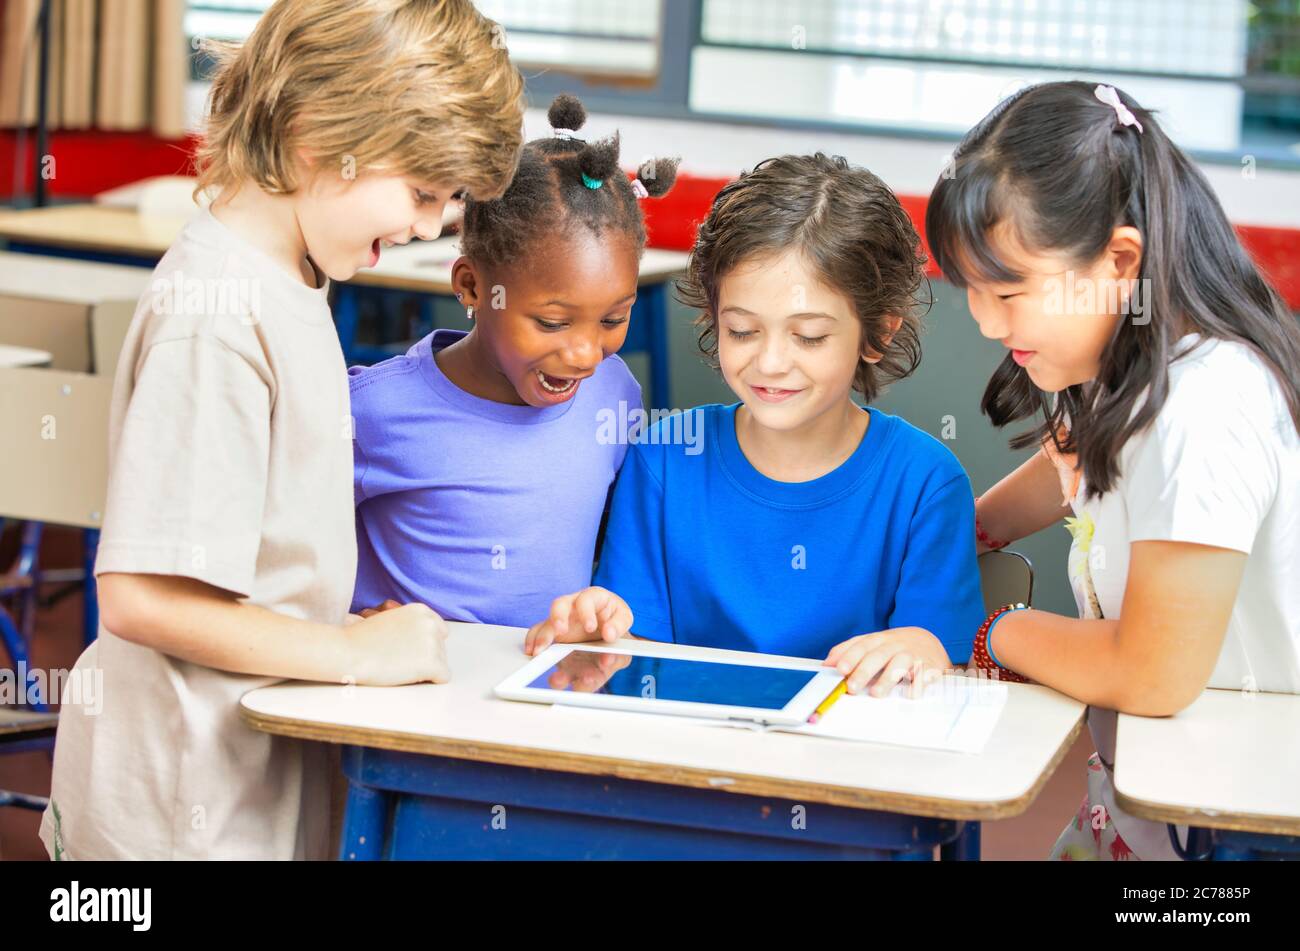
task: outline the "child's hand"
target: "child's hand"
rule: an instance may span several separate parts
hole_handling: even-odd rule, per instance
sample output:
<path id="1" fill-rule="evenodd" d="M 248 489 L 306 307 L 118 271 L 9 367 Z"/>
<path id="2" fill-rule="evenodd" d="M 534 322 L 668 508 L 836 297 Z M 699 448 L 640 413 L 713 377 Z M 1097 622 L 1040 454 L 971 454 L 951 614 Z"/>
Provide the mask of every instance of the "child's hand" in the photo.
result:
<path id="1" fill-rule="evenodd" d="M 601 587 L 592 586 L 574 594 L 566 595 L 554 600 L 548 618 L 532 626 L 526 636 L 524 650 L 529 655 L 535 655 L 555 643 L 569 643 L 601 639 L 612 642 L 627 634 L 633 622 L 633 615 L 629 607 L 618 595 Z"/>
<path id="2" fill-rule="evenodd" d="M 870 683 L 870 696 L 884 697 L 905 677 L 911 676 L 910 698 L 919 697 L 926 685 L 938 679 L 952 665 L 941 642 L 929 632 L 919 627 L 903 627 L 854 637 L 833 647 L 823 665 L 834 667 L 848 679 L 848 693 L 857 693 Z"/>
<path id="3" fill-rule="evenodd" d="M 368 618 L 378 613 L 402 607 L 400 603 L 392 599 L 387 599 L 378 606 L 369 608 L 362 609 L 359 613 L 360 618 Z"/>
<path id="4" fill-rule="evenodd" d="M 428 606 L 420 603 L 413 603 L 375 612 L 346 628 L 353 648 L 353 667 L 356 671 L 356 684 L 383 686 L 423 682 L 446 683 L 451 677 L 446 657 L 445 641 L 448 631 L 445 621 Z"/>

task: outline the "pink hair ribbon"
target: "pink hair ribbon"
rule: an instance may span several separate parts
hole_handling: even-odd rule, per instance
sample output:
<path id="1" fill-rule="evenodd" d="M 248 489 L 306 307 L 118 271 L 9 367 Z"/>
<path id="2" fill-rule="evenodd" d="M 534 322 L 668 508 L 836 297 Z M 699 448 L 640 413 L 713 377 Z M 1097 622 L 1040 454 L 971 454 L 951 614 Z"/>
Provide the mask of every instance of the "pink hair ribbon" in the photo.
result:
<path id="1" fill-rule="evenodd" d="M 1139 133 L 1143 133 L 1143 127 L 1133 113 L 1122 102 L 1115 88 L 1108 85 L 1098 85 L 1094 91 L 1095 97 L 1102 102 L 1114 108 L 1119 122 L 1123 125 L 1136 127 Z"/>

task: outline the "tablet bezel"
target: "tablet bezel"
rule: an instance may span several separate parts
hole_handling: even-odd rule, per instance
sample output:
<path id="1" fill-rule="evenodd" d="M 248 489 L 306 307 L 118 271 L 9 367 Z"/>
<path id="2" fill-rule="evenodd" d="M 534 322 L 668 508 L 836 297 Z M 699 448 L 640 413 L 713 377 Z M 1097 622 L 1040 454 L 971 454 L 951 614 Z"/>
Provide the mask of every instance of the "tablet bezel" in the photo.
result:
<path id="1" fill-rule="evenodd" d="M 745 656 L 722 658 L 711 656 L 690 656 L 688 646 L 669 652 L 659 647 L 647 649 L 636 643 L 579 642 L 552 645 L 502 681 L 493 691 L 501 699 L 712 719 L 737 719 L 766 724 L 792 725 L 805 722 L 821 702 L 825 700 L 843 678 L 835 669 L 822 667 L 817 661 Z M 810 672 L 816 675 L 780 710 L 773 709 L 627 696 L 535 688 L 527 686 L 574 650 L 665 658 L 679 660 Z"/>

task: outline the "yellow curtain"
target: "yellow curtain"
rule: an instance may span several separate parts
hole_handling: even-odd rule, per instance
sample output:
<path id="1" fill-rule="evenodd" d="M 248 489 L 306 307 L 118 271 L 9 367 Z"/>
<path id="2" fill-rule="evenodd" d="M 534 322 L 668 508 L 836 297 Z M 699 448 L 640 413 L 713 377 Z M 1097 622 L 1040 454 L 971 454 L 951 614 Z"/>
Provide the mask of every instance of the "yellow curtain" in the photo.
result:
<path id="1" fill-rule="evenodd" d="M 51 0 L 48 111 L 49 129 L 149 130 L 164 138 L 178 137 L 185 132 L 184 93 L 188 81 L 189 55 L 183 30 L 184 0 Z M 38 30 L 40 0 L 2 0 L 0 45 L 0 127 L 36 125 L 40 41 Z"/>

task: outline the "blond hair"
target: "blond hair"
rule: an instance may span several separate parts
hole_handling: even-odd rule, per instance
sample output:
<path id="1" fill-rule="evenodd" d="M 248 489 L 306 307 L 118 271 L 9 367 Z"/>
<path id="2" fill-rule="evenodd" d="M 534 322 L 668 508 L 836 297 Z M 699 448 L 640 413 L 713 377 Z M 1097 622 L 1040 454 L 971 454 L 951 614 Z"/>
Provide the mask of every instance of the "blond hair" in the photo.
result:
<path id="1" fill-rule="evenodd" d="M 404 175 L 421 182 L 465 189 L 475 198 L 494 198 L 502 194 L 514 175 L 522 142 L 523 79 L 508 58 L 502 29 L 476 11 L 470 0 L 277 0 L 263 15 L 244 44 L 209 44 L 218 61 L 202 143 L 197 152 L 198 190 L 252 181 L 270 193 L 288 194 L 298 189 L 299 149 L 320 169 L 337 168 L 345 179 L 369 170 Z"/>

